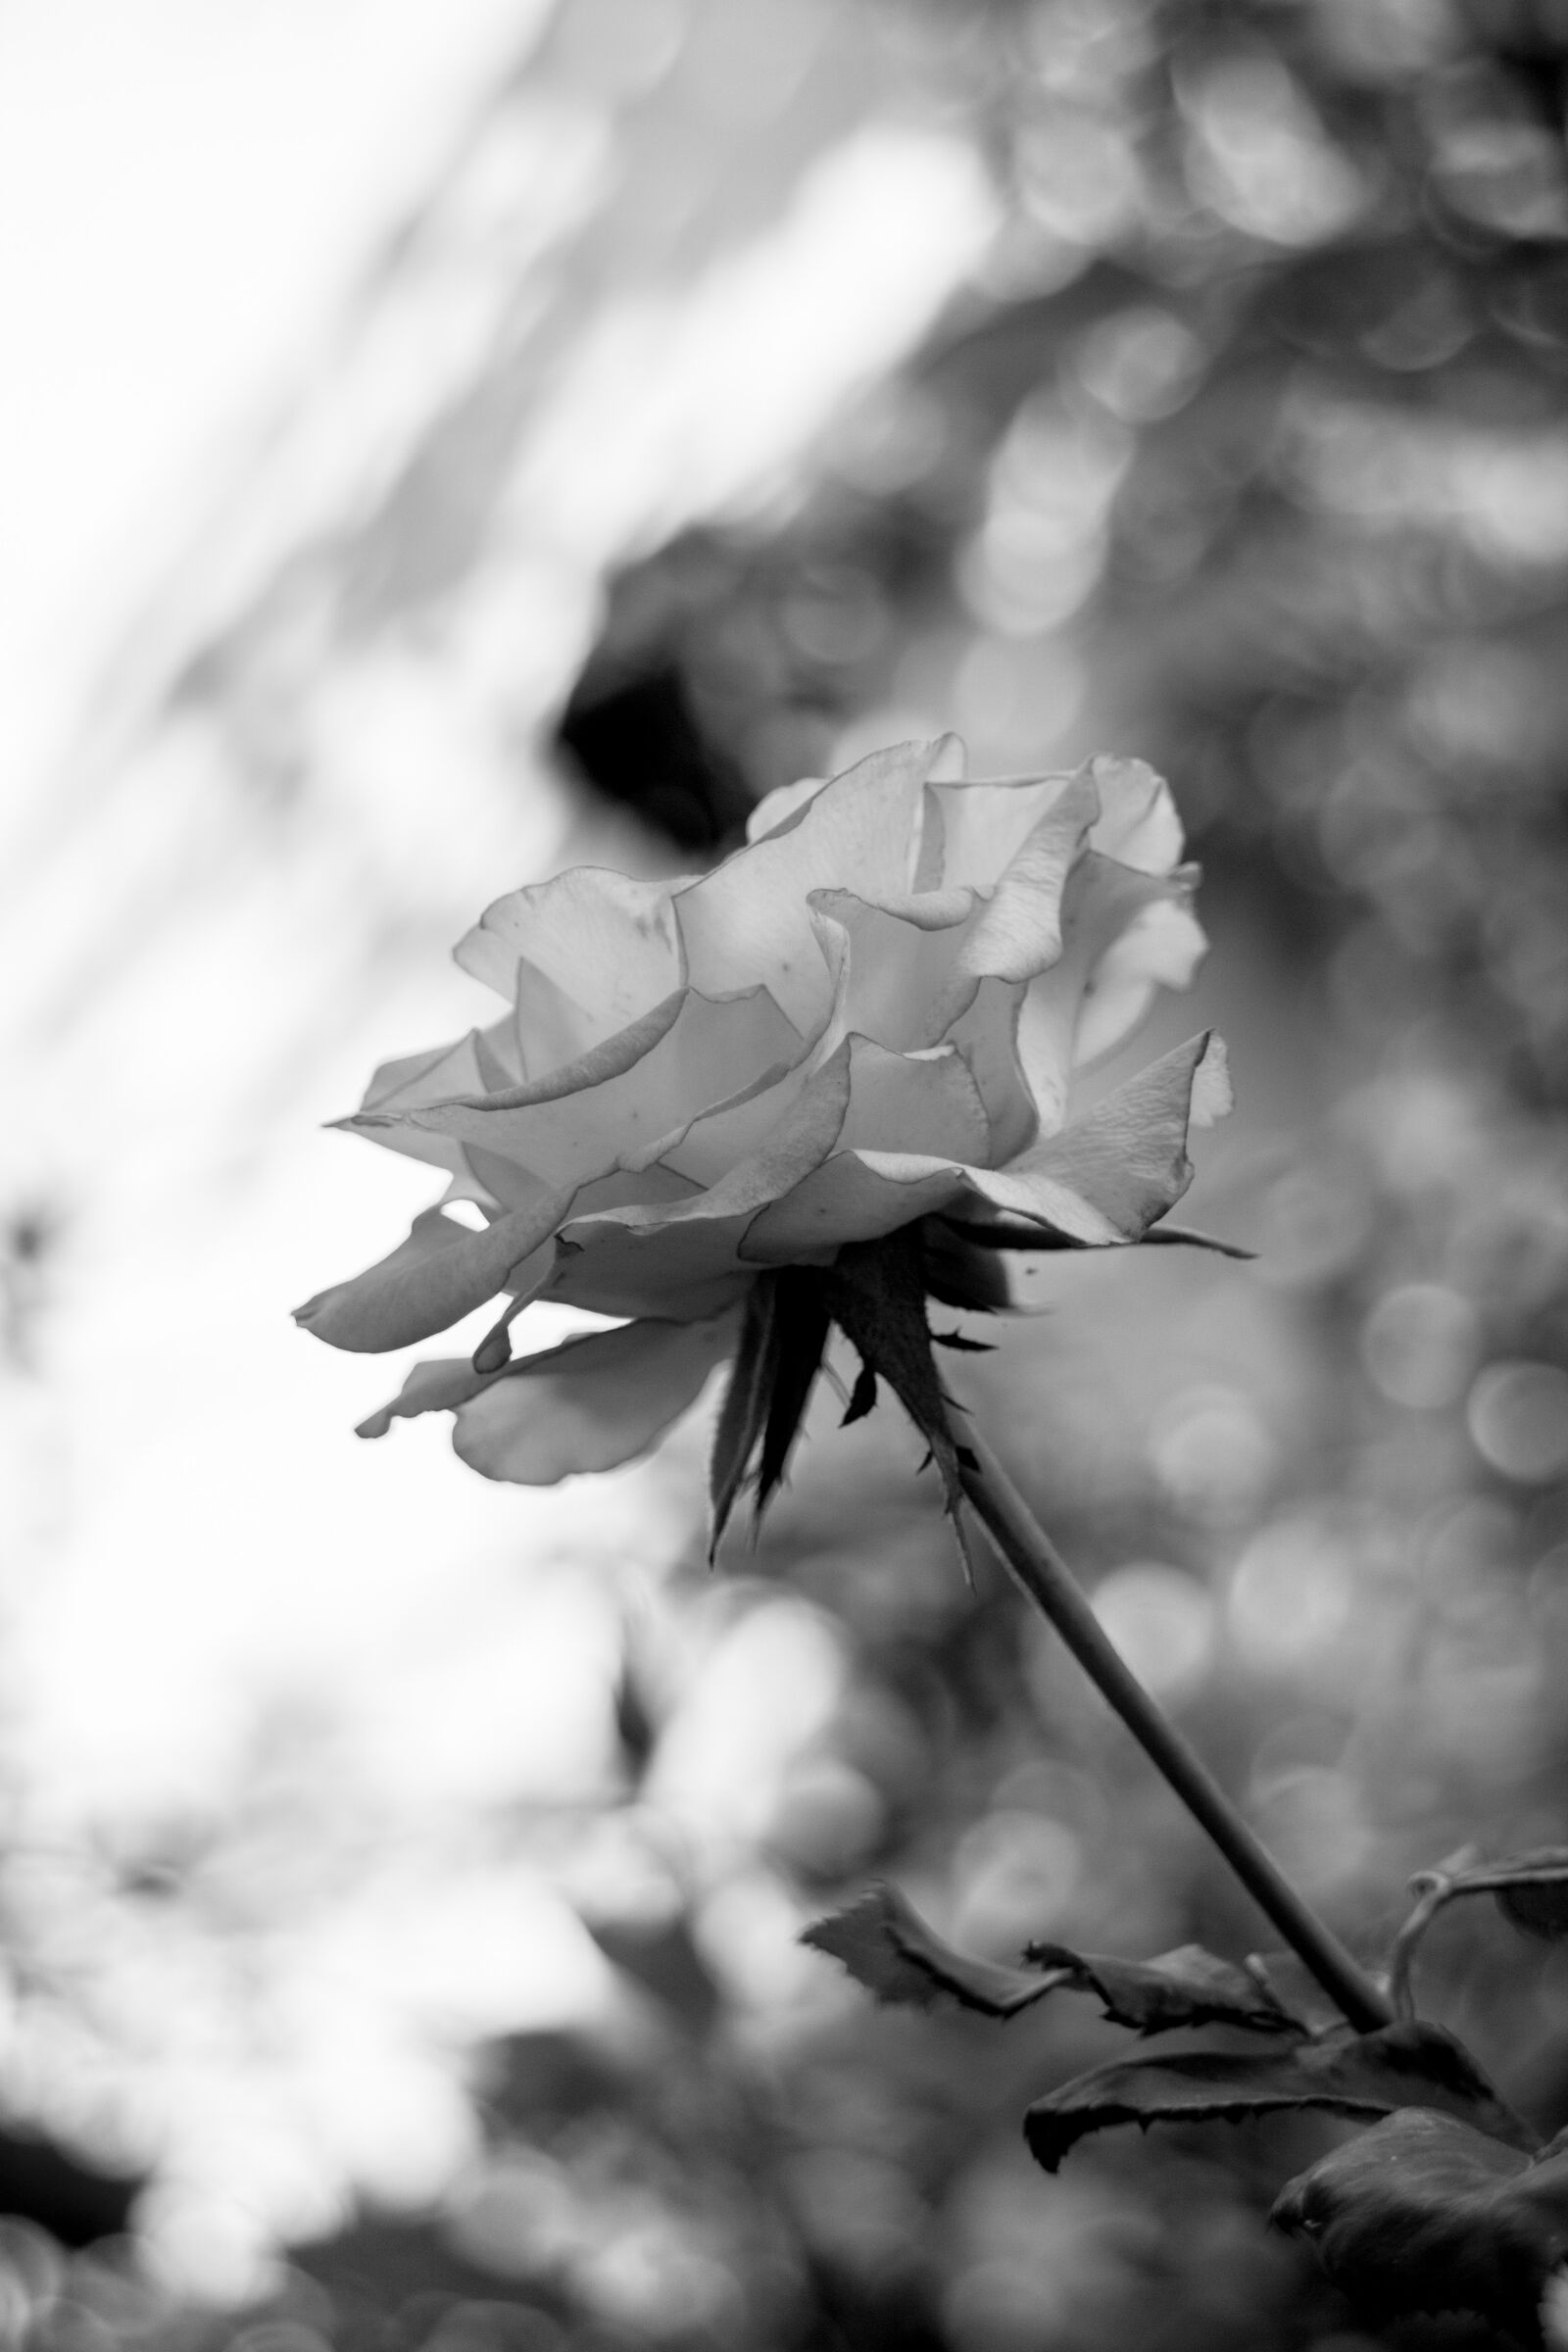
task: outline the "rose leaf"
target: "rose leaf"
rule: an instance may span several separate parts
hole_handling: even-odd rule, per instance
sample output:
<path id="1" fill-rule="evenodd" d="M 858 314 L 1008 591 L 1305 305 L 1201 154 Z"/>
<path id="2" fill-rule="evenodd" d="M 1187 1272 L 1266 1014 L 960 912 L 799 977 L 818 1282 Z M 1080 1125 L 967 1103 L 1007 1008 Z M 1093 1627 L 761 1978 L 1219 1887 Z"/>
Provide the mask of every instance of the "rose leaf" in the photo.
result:
<path id="1" fill-rule="evenodd" d="M 768 1368 L 766 1410 L 758 1468 L 756 1511 L 758 1521 L 784 1478 L 792 1448 L 820 1367 L 829 1332 L 829 1318 L 817 1275 L 807 1270 L 787 1268 L 775 1275 L 777 1290 L 773 1347 Z"/>
<path id="2" fill-rule="evenodd" d="M 1548 2279 L 1568 2254 L 1568 2151 L 1553 2145 L 1533 2159 L 1452 2115 L 1407 2107 L 1325 2157 L 1287 2185 L 1272 2210 L 1273 2224 L 1310 2243 L 1328 2278 L 1369 2317 L 1382 2322 L 1414 2312 L 1474 2311 L 1533 2347 L 1543 2344 L 1541 2304 Z"/>
<path id="3" fill-rule="evenodd" d="M 853 1976 L 885 2002 L 928 2006 L 943 1991 L 971 2008 L 1003 2019 L 1062 1988 L 1094 1994 L 1110 2021 L 1146 2033 L 1218 2022 L 1286 2034 L 1304 2031 L 1256 1981 L 1198 1946 L 1188 1946 L 1146 1963 L 1097 1958 L 1052 1942 L 1029 1945 L 1026 1968 L 1009 1968 L 967 1954 L 945 1942 L 897 1889 L 882 1884 L 806 1931 L 802 1940 L 839 1960 Z"/>
<path id="4" fill-rule="evenodd" d="M 755 1478 L 757 1522 L 782 1481 L 820 1364 L 830 1326 L 817 1276 L 806 1269 L 784 1268 L 759 1274 L 748 1295 L 739 1347 L 720 1413 L 710 1469 L 710 1559 L 711 1563 L 735 1503 L 748 1481 Z"/>
<path id="5" fill-rule="evenodd" d="M 1552 1847 L 1534 1850 L 1484 1866 L 1483 1874 L 1490 1882 L 1508 1881 L 1494 1886 L 1496 1906 L 1512 1925 L 1529 1935 L 1552 1941 L 1568 1936 L 1568 1848 Z"/>
<path id="6" fill-rule="evenodd" d="M 709 1562 L 712 1565 L 729 1518 L 750 1472 L 767 1411 L 767 1376 L 774 1347 L 777 1279 L 763 1274 L 747 1295 L 739 1342 L 721 1404 L 710 1465 L 710 1520 Z"/>
<path id="7" fill-rule="evenodd" d="M 926 1441 L 943 1485 L 946 1507 L 967 1568 L 969 1557 L 963 1527 L 960 1471 L 967 1460 L 949 1420 L 950 1404 L 935 1365 L 926 1305 L 926 1272 L 919 1234 L 911 1225 L 870 1242 L 848 1245 L 819 1278 L 826 1309 L 856 1348 L 865 1366 L 887 1381 Z"/>
<path id="8" fill-rule="evenodd" d="M 1059 1973 L 1051 1977 L 997 1964 L 962 1952 L 943 1941 L 896 1888 L 882 1884 L 872 1887 L 845 1909 L 819 1920 L 803 1932 L 801 1941 L 838 1960 L 855 1980 L 887 2004 L 929 2007 L 945 1993 L 965 2007 L 1002 2019 L 1038 2000 L 1063 1981 Z"/>
<path id="9" fill-rule="evenodd" d="M 1056 1973 L 1056 1979 L 1098 1996 L 1109 2021 L 1146 2034 L 1211 2024 L 1226 2024 L 1271 2033 L 1305 2034 L 1305 2026 L 1290 2014 L 1267 1986 L 1243 1970 L 1191 1943 L 1146 1962 L 1083 1955 L 1055 1942 L 1032 1942 L 1025 1949 L 1028 1962 Z"/>
<path id="10" fill-rule="evenodd" d="M 1127 2123 L 1241 2121 L 1277 2111 L 1310 2109 L 1370 2118 L 1417 2105 L 1452 2115 L 1517 2148 L 1531 2145 L 1529 2131 L 1507 2108 L 1461 2045 L 1442 2029 L 1421 2023 L 1400 2023 L 1358 2036 L 1348 2034 L 1267 2052 L 1200 2051 L 1163 2052 L 1104 2066 L 1074 2079 L 1030 2107 L 1024 2130 L 1033 2154 L 1052 2173 L 1078 2140 L 1096 2132 Z"/>

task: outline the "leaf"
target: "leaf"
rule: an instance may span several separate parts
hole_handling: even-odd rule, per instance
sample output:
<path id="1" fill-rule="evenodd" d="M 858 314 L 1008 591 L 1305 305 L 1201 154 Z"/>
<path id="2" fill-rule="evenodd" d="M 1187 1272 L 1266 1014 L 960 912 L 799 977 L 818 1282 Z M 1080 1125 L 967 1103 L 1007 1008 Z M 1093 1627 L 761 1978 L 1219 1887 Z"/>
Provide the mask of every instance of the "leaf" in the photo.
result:
<path id="1" fill-rule="evenodd" d="M 709 1555 L 711 1564 L 733 1507 L 748 1479 L 757 1478 L 756 1516 L 758 1523 L 782 1479 L 822 1359 L 829 1324 L 817 1275 L 806 1269 L 783 1268 L 759 1274 L 748 1296 L 739 1349 L 720 1412 L 710 1470 L 710 1525 Z"/>
<path id="2" fill-rule="evenodd" d="M 810 1271 L 790 1268 L 778 1273 L 772 1344 L 767 1366 L 767 1410 L 761 1440 L 755 1509 L 758 1522 L 785 1475 L 789 1459 L 822 1358 L 830 1326 L 818 1277 Z"/>
<path id="3" fill-rule="evenodd" d="M 1531 2145 L 1529 2131 L 1504 2105 L 1461 2045 L 1442 2029 L 1422 2023 L 1400 2023 L 1361 2036 L 1345 2035 L 1265 2052 L 1193 2051 L 1162 2053 L 1111 2064 L 1082 2075 L 1031 2106 L 1024 2121 L 1030 2149 L 1045 2169 L 1054 2172 L 1076 2142 L 1090 2133 L 1126 2123 L 1240 2121 L 1282 2110 L 1312 2109 L 1371 2118 L 1415 2105 L 1453 2115 L 1516 2148 Z"/>
<path id="4" fill-rule="evenodd" d="M 839 1961 L 855 1979 L 887 2004 L 929 2007 L 945 1993 L 967 2008 L 1004 2019 L 1043 1997 L 1062 1981 L 964 1954 L 944 1942 L 895 1887 L 884 1884 L 872 1887 L 846 1908 L 805 1929 L 800 1941 Z"/>
<path id="5" fill-rule="evenodd" d="M 1489 1865 L 1475 1874 L 1463 1874 L 1456 1884 L 1462 1886 L 1468 1877 L 1484 1878 L 1494 1888 L 1498 1909 L 1517 1928 L 1528 1935 L 1553 1941 L 1568 1935 L 1568 1848 L 1553 1847 L 1535 1850 Z"/>
<path id="6" fill-rule="evenodd" d="M 1250 1262 L 1255 1260 L 1258 1254 L 1255 1250 L 1196 1229 L 1158 1225 L 1150 1228 L 1142 1238 L 1142 1246 L 1173 1246 L 1199 1248 L 1241 1261 Z"/>
<path id="7" fill-rule="evenodd" d="M 1009 1968 L 966 1954 L 945 1942 L 896 1888 L 883 1884 L 806 1931 L 802 1940 L 841 1961 L 851 1974 L 885 2002 L 928 2006 L 942 1992 L 984 2014 L 1004 2018 L 1061 1988 L 1097 1995 L 1108 2019 L 1144 2033 L 1219 2022 L 1278 2032 L 1304 2031 L 1256 1981 L 1198 1946 L 1187 1946 L 1147 1963 L 1096 1958 L 1054 1943 L 1030 1944 L 1027 1969 Z"/>
<path id="8" fill-rule="evenodd" d="M 872 1242 L 848 1245 L 820 1278 L 825 1305 L 867 1366 L 888 1382 L 926 1441 L 943 1484 L 946 1508 L 967 1568 L 970 1560 L 962 1523 L 961 1451 L 949 1420 L 949 1401 L 936 1370 L 926 1308 L 924 1254 L 917 1231 L 907 1226 Z"/>
<path id="9" fill-rule="evenodd" d="M 1286 2185 L 1270 2216 L 1275 2226 L 1309 2242 L 1330 2280 L 1370 2317 L 1382 2321 L 1412 2312 L 1475 2311 L 1531 2346 L 1543 2343 L 1540 2307 L 1549 2276 L 1568 2254 L 1568 2151 L 1549 2147 L 1534 2159 L 1451 2115 L 1402 2109 L 1323 2159 Z"/>
<path id="10" fill-rule="evenodd" d="M 951 1219 L 932 1216 L 919 1221 L 924 1288 L 929 1296 L 945 1305 L 972 1312 L 1007 1311 L 1013 1304 L 1005 1271 L 995 1252 L 985 1248 Z M 990 1228 L 974 1228 L 972 1232 L 985 1232 Z"/>
<path id="11" fill-rule="evenodd" d="M 951 1217 L 943 1220 L 960 1241 L 989 1251 L 1037 1253 L 1054 1250 L 1086 1249 L 1095 1246 L 1066 1233 L 1000 1217 L 993 1221 L 979 1222 Z M 1194 1229 L 1157 1224 L 1151 1226 L 1134 1246 L 1175 1246 L 1204 1249 L 1238 1260 L 1251 1261 L 1258 1255 L 1254 1250 Z"/>
<path id="12" fill-rule="evenodd" d="M 876 1406 L 878 1399 L 878 1383 L 876 1374 L 870 1365 L 862 1363 L 852 1390 L 840 1426 L 847 1427 L 867 1416 Z"/>
<path id="13" fill-rule="evenodd" d="M 1054 1942 L 1030 1942 L 1024 1955 L 1029 1962 L 1054 1972 L 1054 1980 L 1099 1996 L 1108 2020 L 1147 2034 L 1181 2028 L 1220 2023 L 1268 2032 L 1303 2034 L 1307 2029 L 1288 2012 L 1268 1988 L 1243 1969 L 1218 1958 L 1200 1945 L 1188 1944 L 1145 1963 L 1084 1955 Z"/>
<path id="14" fill-rule="evenodd" d="M 777 1276 L 764 1273 L 752 1285 L 743 1313 L 739 1343 L 722 1400 L 710 1464 L 710 1512 L 709 1562 L 711 1567 L 729 1518 L 748 1476 L 767 1410 L 766 1378 L 772 1343 Z"/>

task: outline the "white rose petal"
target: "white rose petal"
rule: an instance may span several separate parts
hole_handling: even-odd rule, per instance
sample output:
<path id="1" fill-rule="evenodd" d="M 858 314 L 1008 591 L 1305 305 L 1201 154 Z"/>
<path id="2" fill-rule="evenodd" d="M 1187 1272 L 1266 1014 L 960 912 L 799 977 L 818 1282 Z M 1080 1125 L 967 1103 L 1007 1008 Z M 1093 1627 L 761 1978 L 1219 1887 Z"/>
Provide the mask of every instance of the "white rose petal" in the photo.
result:
<path id="1" fill-rule="evenodd" d="M 757 808 L 746 846 L 707 875 L 659 883 L 584 868 L 498 899 L 457 950 L 460 963 L 506 999 L 506 1017 L 444 1049 L 384 1065 L 347 1127 L 438 1166 L 487 1219 L 478 1234 L 430 1211 L 397 1251 L 300 1310 L 308 1329 L 345 1348 L 389 1349 L 431 1335 L 504 1290 L 516 1307 L 537 1295 L 634 1319 L 627 1328 L 497 1371 L 455 1362 L 415 1367 L 400 1396 L 362 1426 L 371 1436 L 410 1412 L 455 1410 L 460 1452 L 489 1476 L 535 1481 L 620 1459 L 651 1442 L 734 1340 L 734 1313 L 765 1266 L 830 1263 L 841 1249 L 943 1212 L 1039 1225 L 1043 1242 L 1105 1248 L 1139 1241 L 1189 1183 L 1188 1131 L 1230 1107 L 1221 1048 L 1200 1036 L 1074 1117 L 1074 1071 L 1124 1040 L 1159 987 L 1187 986 L 1203 951 L 1176 810 L 1164 782 L 1142 761 L 1099 757 L 1074 773 L 964 780 L 961 746 L 949 737 L 878 751 L 838 777 L 784 787 Z"/>

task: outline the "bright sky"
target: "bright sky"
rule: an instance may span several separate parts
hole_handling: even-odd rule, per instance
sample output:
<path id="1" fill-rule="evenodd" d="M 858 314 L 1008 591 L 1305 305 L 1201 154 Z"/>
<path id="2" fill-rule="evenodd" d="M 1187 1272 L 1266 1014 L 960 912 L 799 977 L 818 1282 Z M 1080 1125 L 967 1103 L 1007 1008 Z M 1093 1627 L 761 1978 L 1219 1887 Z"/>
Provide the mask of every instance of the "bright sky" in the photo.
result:
<path id="1" fill-rule="evenodd" d="M 10 0 L 0 12 L 0 509 L 1 791 L 7 803 L 79 726 L 82 697 L 143 595 L 165 579 L 176 550 L 221 497 L 240 459 L 331 321 L 378 238 L 434 172 L 498 63 L 522 45 L 543 0 Z"/>

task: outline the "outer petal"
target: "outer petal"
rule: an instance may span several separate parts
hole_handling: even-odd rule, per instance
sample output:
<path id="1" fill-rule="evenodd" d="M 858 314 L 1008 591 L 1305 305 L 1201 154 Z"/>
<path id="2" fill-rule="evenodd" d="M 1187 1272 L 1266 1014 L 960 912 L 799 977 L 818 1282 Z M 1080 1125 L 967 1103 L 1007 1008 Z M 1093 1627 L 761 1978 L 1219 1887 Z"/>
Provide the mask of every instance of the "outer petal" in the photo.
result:
<path id="1" fill-rule="evenodd" d="M 677 895 L 675 907 L 692 985 L 715 997 L 748 986 L 760 971 L 803 1035 L 819 1032 L 832 1001 L 832 985 L 811 927 L 808 895 L 818 888 L 847 888 L 867 899 L 898 898 L 909 892 L 915 871 L 923 786 L 944 747 L 939 743 L 903 745 L 874 754 L 822 788 L 776 827 Z"/>
<path id="2" fill-rule="evenodd" d="M 526 957 L 579 1011 L 586 1028 L 575 1050 L 581 1052 L 633 1022 L 680 987 L 684 979 L 670 898 L 681 882 L 637 880 L 610 869 L 578 867 L 495 901 L 454 952 L 458 964 L 511 1001 L 516 996 L 517 960 Z"/>
<path id="3" fill-rule="evenodd" d="M 547 1241 L 570 1205 L 570 1193 L 542 1191 L 533 1206 L 511 1212 L 477 1233 L 443 1216 L 438 1208 L 421 1213 L 401 1248 L 360 1275 L 323 1291 L 295 1311 L 296 1320 L 318 1337 L 350 1351 L 380 1352 L 430 1338 L 496 1295 L 507 1284 L 508 1276 Z M 550 1265 L 546 1258 L 538 1270 L 542 1280 Z"/>
<path id="4" fill-rule="evenodd" d="M 1184 1044 L 1135 1075 L 1058 1134 L 1043 1141 L 1001 1171 L 972 1173 L 971 1191 L 997 1208 L 1034 1220 L 1090 1247 L 1135 1241 L 1181 1198 L 1193 1177 L 1186 1137 L 1195 1115 L 1203 1124 L 1229 1105 L 1222 1046 L 1206 1033 Z"/>
<path id="5" fill-rule="evenodd" d="M 645 1167 L 685 1133 L 702 1111 L 756 1092 L 800 1060 L 805 1043 L 764 987 L 716 1001 L 692 988 L 575 1063 L 532 1084 L 416 1111 L 416 1123 L 527 1167 L 555 1185 L 580 1184 L 613 1169 Z"/>
<path id="6" fill-rule="evenodd" d="M 713 1367 L 734 1348 L 738 1329 L 734 1315 L 694 1322 L 641 1321 L 569 1339 L 560 1347 L 514 1363 L 458 1407 L 453 1446 L 463 1459 L 488 1478 L 530 1485 L 550 1485 L 572 1473 L 609 1469 L 638 1455 L 694 1400 Z"/>
<path id="7" fill-rule="evenodd" d="M 506 1377 L 506 1370 L 477 1374 L 469 1357 L 424 1359 L 412 1367 L 398 1395 L 357 1426 L 356 1434 L 370 1441 L 387 1435 L 395 1418 L 416 1417 L 434 1410 L 456 1410 L 497 1380 Z"/>
<path id="8" fill-rule="evenodd" d="M 754 808 L 746 822 L 747 843 L 755 843 L 780 831 L 825 789 L 830 778 L 811 777 L 782 786 L 765 795 Z M 930 780 L 961 778 L 965 761 L 964 747 L 958 737 L 949 732 L 935 742 L 929 772 Z"/>
<path id="9" fill-rule="evenodd" d="M 917 1153 L 862 1150 L 835 1153 L 795 1191 L 760 1214 L 751 1225 L 742 1244 L 744 1257 L 755 1264 L 785 1264 L 812 1257 L 828 1258 L 844 1243 L 878 1239 L 916 1218 L 954 1206 L 964 1195 L 967 1170 L 952 1159 Z"/>
<path id="10" fill-rule="evenodd" d="M 1200 1036 L 1152 1065 L 1068 1128 L 998 1171 L 924 1152 L 860 1149 L 836 1152 L 794 1190 L 759 1216 L 746 1235 L 743 1255 L 756 1262 L 787 1263 L 826 1244 L 877 1238 L 920 1216 L 948 1210 L 1001 1210 L 1037 1221 L 1046 1230 L 1087 1247 L 1134 1242 L 1181 1197 L 1192 1177 L 1185 1144 L 1196 1094 L 1198 1116 L 1213 1116 L 1228 1098 L 1221 1056 L 1200 1077 L 1212 1042 Z"/>
<path id="11" fill-rule="evenodd" d="M 440 1167 L 456 1177 L 466 1173 L 462 1152 L 452 1141 L 405 1122 L 405 1114 L 424 1104 L 493 1083 L 486 1071 L 499 1075 L 501 1083 L 510 1083 L 517 1072 L 507 1064 L 513 1054 L 510 1043 L 511 1023 L 501 1023 L 487 1033 L 473 1031 L 454 1044 L 379 1065 L 372 1077 L 358 1114 L 335 1123 L 351 1131 L 367 1132 L 362 1123 L 373 1118 L 398 1122 L 374 1133 L 373 1140 L 403 1153 Z"/>

